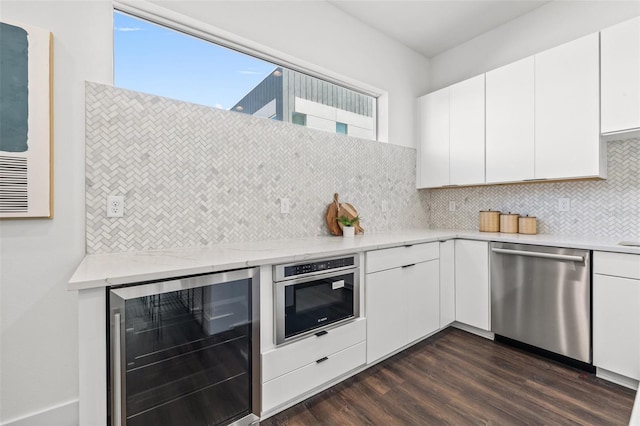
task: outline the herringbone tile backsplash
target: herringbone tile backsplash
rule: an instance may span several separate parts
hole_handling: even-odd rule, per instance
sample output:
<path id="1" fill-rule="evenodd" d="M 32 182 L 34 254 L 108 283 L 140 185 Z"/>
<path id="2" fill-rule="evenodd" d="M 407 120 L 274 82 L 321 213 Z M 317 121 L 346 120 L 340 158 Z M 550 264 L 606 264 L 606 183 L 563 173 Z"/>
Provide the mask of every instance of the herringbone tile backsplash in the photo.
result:
<path id="1" fill-rule="evenodd" d="M 435 228 L 452 228 L 477 230 L 479 225 L 478 211 L 489 209 L 537 216 L 538 233 L 583 236 L 605 237 L 624 239 L 640 239 L 640 139 L 628 139 L 628 140 L 609 142 L 607 146 L 608 160 L 608 180 L 585 180 L 551 183 L 536 183 L 509 185 L 498 185 L 466 188 L 438 189 L 430 191 L 430 227 Z M 571 211 L 558 211 L 559 198 L 571 198 Z M 456 211 L 449 212 L 449 201 L 456 202 Z"/>
<path id="2" fill-rule="evenodd" d="M 428 226 L 428 207 L 425 200 L 415 189 L 415 150 L 407 148 L 318 131 L 299 126 L 91 83 L 86 84 L 86 177 L 87 253 L 93 253 L 198 246 L 227 242 L 266 240 L 304 237 L 328 234 L 324 219 L 327 205 L 332 201 L 334 192 L 338 192 L 342 201 L 353 204 L 363 218 L 362 225 L 369 232 Z M 125 216 L 121 218 L 106 218 L 105 210 L 107 195 L 125 195 Z M 290 198 L 290 214 L 280 214 L 280 197 Z M 381 204 L 384 199 L 389 205 L 389 212 L 382 212 Z"/>
<path id="3" fill-rule="evenodd" d="M 478 229 L 478 210 L 494 209 L 538 216 L 539 233 L 640 239 L 640 140 L 633 139 L 608 143 L 608 180 L 583 181 L 426 190 L 415 191 L 415 150 L 407 148 L 318 131 L 299 126 L 87 82 L 86 89 L 86 175 L 87 253 L 95 253 L 200 246 L 229 242 L 294 238 L 328 234 L 324 220 L 325 211 L 335 192 L 358 209 L 367 232 L 420 227 Z M 125 195 L 125 217 L 106 218 L 106 195 Z M 562 197 L 570 198 L 572 203 L 570 212 L 557 211 L 558 199 Z M 280 214 L 280 197 L 290 198 L 290 215 Z M 456 212 L 448 212 L 449 201 L 456 201 Z M 388 212 L 381 212 L 383 200 L 389 204 Z"/>

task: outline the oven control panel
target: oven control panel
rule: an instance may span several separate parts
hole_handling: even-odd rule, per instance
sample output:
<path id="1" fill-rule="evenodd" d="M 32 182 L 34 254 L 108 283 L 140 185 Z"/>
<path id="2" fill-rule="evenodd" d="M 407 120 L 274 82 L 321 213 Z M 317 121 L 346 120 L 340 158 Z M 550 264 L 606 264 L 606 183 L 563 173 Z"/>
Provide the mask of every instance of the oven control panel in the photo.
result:
<path id="1" fill-rule="evenodd" d="M 346 256 L 320 260 L 274 266 L 275 278 L 276 281 L 309 275 L 313 275 L 340 270 L 344 269 L 353 268 L 358 266 L 358 258 L 353 255 Z"/>

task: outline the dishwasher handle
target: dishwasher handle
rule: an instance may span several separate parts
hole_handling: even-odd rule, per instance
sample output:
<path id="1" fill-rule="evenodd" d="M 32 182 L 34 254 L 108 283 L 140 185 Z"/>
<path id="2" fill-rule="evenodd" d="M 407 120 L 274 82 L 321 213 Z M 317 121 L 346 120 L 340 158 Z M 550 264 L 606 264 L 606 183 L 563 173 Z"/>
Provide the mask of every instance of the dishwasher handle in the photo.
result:
<path id="1" fill-rule="evenodd" d="M 512 255 L 516 255 L 534 257 L 551 259 L 558 260 L 572 261 L 577 262 L 584 262 L 584 257 L 577 255 L 568 255 L 540 252 L 520 250 L 510 249 L 496 248 L 492 248 L 492 251 L 496 253 Z"/>

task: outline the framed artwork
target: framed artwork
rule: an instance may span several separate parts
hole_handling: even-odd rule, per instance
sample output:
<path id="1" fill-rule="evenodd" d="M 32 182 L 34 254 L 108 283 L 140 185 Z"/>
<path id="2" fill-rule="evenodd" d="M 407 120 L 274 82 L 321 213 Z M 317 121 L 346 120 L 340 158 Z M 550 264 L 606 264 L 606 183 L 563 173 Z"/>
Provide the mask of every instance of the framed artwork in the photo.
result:
<path id="1" fill-rule="evenodd" d="M 39 28 L 3 20 L 0 24 L 0 218 L 53 218 L 53 121 L 52 94 L 53 38 L 51 33 Z"/>

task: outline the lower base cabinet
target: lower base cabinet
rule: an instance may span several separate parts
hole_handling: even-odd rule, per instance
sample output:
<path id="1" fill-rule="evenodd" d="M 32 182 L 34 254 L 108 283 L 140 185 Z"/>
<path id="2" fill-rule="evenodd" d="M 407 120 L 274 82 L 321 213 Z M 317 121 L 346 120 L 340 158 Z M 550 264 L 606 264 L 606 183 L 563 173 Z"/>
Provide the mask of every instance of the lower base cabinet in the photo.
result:
<path id="1" fill-rule="evenodd" d="M 363 317 L 354 321 L 327 330 L 326 334 L 308 336 L 300 340 L 283 345 L 262 354 L 262 412 L 266 413 L 292 400 L 365 364 L 366 360 L 366 321 Z"/>
<path id="2" fill-rule="evenodd" d="M 366 343 L 362 342 L 332 355 L 314 362 L 263 384 L 262 390 L 263 394 L 263 412 L 268 411 L 324 384 L 364 364 L 366 359 Z"/>
<path id="3" fill-rule="evenodd" d="M 593 362 L 594 366 L 640 381 L 640 256 L 629 254 L 594 252 L 593 300 Z"/>
<path id="4" fill-rule="evenodd" d="M 411 246 L 380 250 L 367 253 L 367 271 L 365 285 L 365 290 L 367 325 L 367 363 L 375 362 L 402 347 L 439 329 L 440 321 L 438 242 Z M 375 270 L 381 265 L 390 269 Z"/>
<path id="5" fill-rule="evenodd" d="M 457 321 L 486 331 L 490 331 L 490 298 L 489 275 L 489 243 L 483 241 L 455 240 L 455 317 Z"/>

